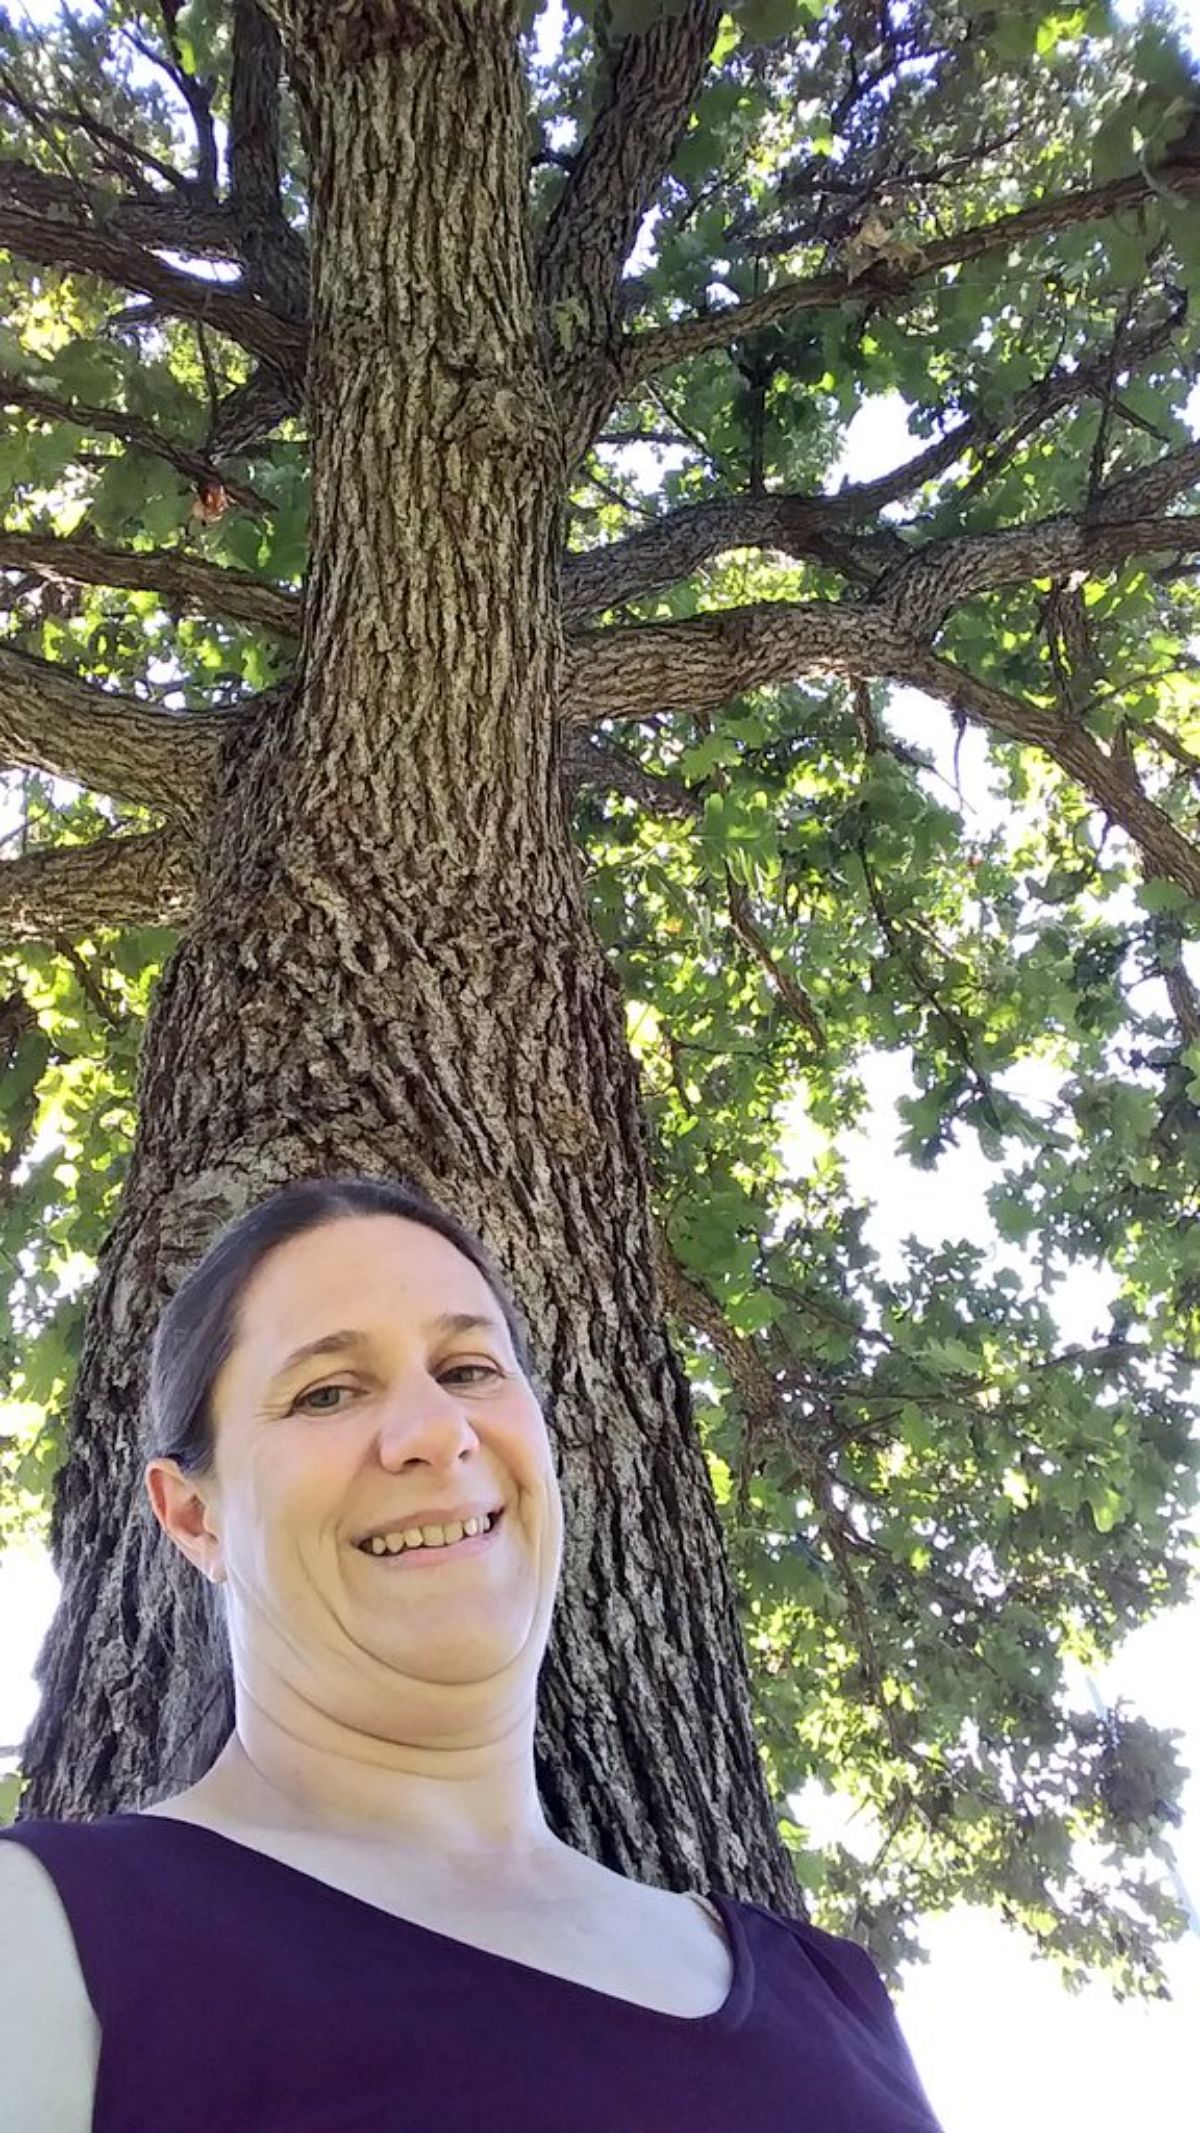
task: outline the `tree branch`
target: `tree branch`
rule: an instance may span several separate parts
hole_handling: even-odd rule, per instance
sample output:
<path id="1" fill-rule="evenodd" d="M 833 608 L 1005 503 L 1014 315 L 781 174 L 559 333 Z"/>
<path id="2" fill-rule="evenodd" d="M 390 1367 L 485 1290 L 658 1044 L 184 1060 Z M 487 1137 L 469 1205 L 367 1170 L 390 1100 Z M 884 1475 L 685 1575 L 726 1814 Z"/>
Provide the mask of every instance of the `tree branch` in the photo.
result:
<path id="1" fill-rule="evenodd" d="M 732 926 L 769 977 L 774 988 L 799 1024 L 807 1031 L 817 1051 L 824 1053 L 828 1051 L 828 1036 L 812 999 L 793 974 L 779 959 L 754 917 L 750 897 L 744 885 L 735 880 L 727 866 L 725 872 L 727 902 Z"/>
<path id="2" fill-rule="evenodd" d="M 191 192 L 150 193 L 128 196 L 106 191 L 75 176 L 58 176 L 15 158 L 0 158 L 0 209 L 9 206 L 38 219 L 99 228 L 121 244 L 138 248 L 164 249 L 232 264 L 237 256 L 235 231 L 228 207 L 215 202 L 198 200 Z"/>
<path id="3" fill-rule="evenodd" d="M 845 485 L 831 498 L 789 494 L 761 498 L 740 496 L 677 509 L 630 538 L 570 556 L 564 564 L 564 610 L 569 618 L 596 612 L 649 594 L 681 580 L 723 551 L 743 547 L 772 547 L 789 556 L 839 570 L 853 582 L 872 587 L 887 568 L 902 564 L 912 552 L 899 531 L 886 527 L 855 537 L 855 528 L 942 475 L 971 449 L 999 437 L 1010 424 L 1015 438 L 1022 438 L 1064 407 L 1105 390 L 1111 361 L 1106 351 L 1070 370 L 1059 366 L 1017 395 L 1004 420 L 974 412 L 900 467 L 869 482 Z M 1145 475 L 1153 489 L 1126 492 L 1125 482 L 1111 486 L 1109 516 L 1118 516 L 1148 495 L 1187 485 L 1190 463 L 1177 454 L 1173 473 L 1148 469 L 1125 479 L 1141 484 Z M 1123 361 L 1131 370 L 1163 349 L 1186 314 L 1186 299 L 1127 341 Z M 1146 503 L 1145 516 L 1157 506 Z"/>
<path id="4" fill-rule="evenodd" d="M 220 566 L 175 550 L 136 551 L 105 545 L 85 533 L 68 539 L 41 533 L 0 533 L 0 570 L 22 570 L 49 579 L 84 584 L 100 584 L 131 590 L 154 590 L 169 606 L 196 612 L 223 615 L 282 637 L 299 638 L 302 625 L 302 601 L 299 595 L 279 588 L 246 571 Z"/>
<path id="5" fill-rule="evenodd" d="M 1156 514 L 1200 477 L 1200 442 L 1194 442 L 1116 480 L 1103 493 L 1103 508 L 1107 519 L 1134 518 Z"/>
<path id="6" fill-rule="evenodd" d="M 644 329 L 628 335 L 616 355 L 617 387 L 614 397 L 621 397 L 656 371 L 715 349 L 804 309 L 831 308 L 861 297 L 897 301 L 937 271 L 1056 229 L 1101 220 L 1148 200 L 1164 185 L 1188 198 L 1200 191 L 1200 163 L 1167 160 L 1153 175 L 1128 175 L 1097 188 L 1067 192 L 924 246 L 912 265 L 901 267 L 880 261 L 853 276 L 844 269 L 782 284 L 751 300 L 658 329 Z"/>
<path id="7" fill-rule="evenodd" d="M 75 97 L 71 107 L 42 104 L 23 92 L 11 73 L 0 68 L 0 93 L 70 168 L 69 160 L 58 146 L 53 129 L 80 131 L 107 153 L 97 159 L 103 167 L 122 176 L 135 192 L 148 188 L 142 171 L 149 168 L 181 194 L 188 186 L 189 180 L 170 164 L 88 111 L 74 83 L 67 92 Z"/>
<path id="8" fill-rule="evenodd" d="M 729 1373 L 743 1425 L 734 1478 L 739 1516 L 750 1523 L 750 1484 L 768 1448 L 782 1445 L 795 1457 L 796 1471 L 789 1487 L 802 1489 L 811 1496 L 815 1521 L 844 1590 L 858 1643 L 865 1687 L 876 1704 L 896 1752 L 920 1767 L 925 1755 L 908 1740 L 904 1714 L 883 1695 L 883 1672 L 873 1640 L 869 1606 L 852 1559 L 854 1553 L 881 1557 L 894 1575 L 896 1559 L 859 1534 L 832 1496 L 832 1483 L 842 1478 L 830 1461 L 836 1451 L 839 1395 L 813 1383 L 777 1325 L 757 1339 L 737 1333 L 720 1304 L 681 1263 L 657 1222 L 653 1224 L 655 1274 L 664 1310 L 690 1328 L 707 1336 Z M 804 1399 L 807 1410 L 803 1429 L 782 1398 L 783 1389 Z M 936 1573 L 922 1581 L 923 1592 L 939 1582 Z M 975 1599 L 973 1588 L 963 1585 L 968 1598 Z"/>
<path id="9" fill-rule="evenodd" d="M 135 698 L 95 687 L 62 667 L 0 645 L 0 760 L 73 781 L 124 802 L 159 809 L 171 820 L 194 828 L 205 813 L 220 745 L 236 712 L 188 712 L 186 716 L 153 709 Z"/>
<path id="10" fill-rule="evenodd" d="M 299 413 L 302 406 L 301 381 L 263 365 L 243 384 L 225 395 L 218 405 L 204 446 L 215 462 L 245 452 L 270 437 L 282 422 Z"/>
<path id="11" fill-rule="evenodd" d="M 1180 960 L 1160 967 L 1163 981 L 1185 1045 L 1200 1044 L 1200 997 Z"/>
<path id="12" fill-rule="evenodd" d="M 86 844 L 36 851 L 0 864 L 0 942 L 82 938 L 97 928 L 144 924 L 184 927 L 192 915 L 195 895 L 196 865 L 194 841 L 174 825 L 147 833 L 99 837 Z"/>
<path id="13" fill-rule="evenodd" d="M 1110 359 L 1107 351 L 1101 351 L 1069 368 L 1058 364 L 1015 396 L 1010 410 L 1002 417 L 988 418 L 980 409 L 970 414 L 914 458 L 871 482 L 844 487 L 836 493 L 839 501 L 856 498 L 859 518 L 899 501 L 936 478 L 971 450 L 990 442 L 1005 456 L 1053 415 L 1083 399 L 1103 394 L 1107 386 Z M 1187 320 L 1188 300 L 1185 293 L 1160 317 L 1126 338 L 1123 363 L 1131 373 L 1168 346 L 1176 330 Z M 989 470 L 981 467 L 978 480 Z"/>
<path id="14" fill-rule="evenodd" d="M 1140 554 L 1200 553 L 1200 514 L 1086 523 L 1068 516 L 988 534 L 960 536 L 933 543 L 910 555 L 876 584 L 873 594 L 880 604 L 889 606 L 904 634 L 925 640 L 936 634 L 951 609 L 972 598 L 1010 584 L 1114 565 Z M 1186 448 L 1200 459 L 1200 445 Z"/>
<path id="15" fill-rule="evenodd" d="M 218 150 L 212 115 L 210 86 L 189 72 L 184 63 L 175 29 L 175 8 L 169 1 L 159 7 L 163 20 L 163 32 L 172 57 L 168 60 L 124 24 L 121 31 L 141 56 L 165 72 L 188 106 L 196 133 L 198 174 L 195 182 L 199 190 L 210 197 L 215 197 L 218 177 Z"/>
<path id="16" fill-rule="evenodd" d="M 175 442 L 142 418 L 123 410 L 113 410 L 71 401 L 41 391 L 22 380 L 0 372 L 0 406 L 17 406 L 87 431 L 116 436 L 130 446 L 166 461 L 196 485 L 221 484 L 231 500 L 251 511 L 268 514 L 274 510 L 270 502 L 248 484 L 226 477 L 207 456 Z"/>
<path id="17" fill-rule="evenodd" d="M 76 220 L 69 223 L 0 204 L 0 243 L 31 262 L 92 274 L 154 299 L 159 309 L 212 326 L 288 376 L 297 378 L 297 392 L 301 391 L 307 336 L 299 323 L 278 316 L 249 293 L 182 272 L 163 263 L 152 251 Z"/>
<path id="18" fill-rule="evenodd" d="M 981 725 L 1038 748 L 1071 776 L 1105 814 L 1124 829 L 1146 858 L 1151 873 L 1174 880 L 1193 897 L 1200 898 L 1200 852 L 1145 792 L 1128 757 L 1106 752 L 1083 727 L 1016 698 L 992 684 L 979 680 L 951 661 L 914 647 L 906 658 L 899 650 L 885 677 L 924 690 Z"/>
<path id="19" fill-rule="evenodd" d="M 1147 720 L 1140 727 L 1138 736 L 1156 744 L 1162 751 L 1179 764 L 1184 774 L 1200 788 L 1200 757 L 1193 755 L 1185 748 L 1156 721 Z"/>
<path id="20" fill-rule="evenodd" d="M 542 237 L 538 265 L 539 299 L 572 464 L 581 456 L 611 402 L 603 375 L 618 341 L 620 274 L 694 103 L 723 13 L 719 0 L 683 0 L 677 12 L 663 15 L 645 31 L 625 37 L 616 48 L 606 99 L 579 151 Z"/>
<path id="21" fill-rule="evenodd" d="M 561 727 L 560 775 L 569 800 L 581 790 L 618 791 L 635 799 L 643 810 L 655 815 L 698 819 L 703 811 L 703 800 L 677 776 L 647 771 L 634 757 L 609 738 L 588 735 L 579 728 Z"/>
<path id="22" fill-rule="evenodd" d="M 229 163 L 231 184 L 230 207 L 237 234 L 239 256 L 249 278 L 273 310 L 289 320 L 305 321 L 309 314 L 309 263 L 306 245 L 288 223 L 283 211 L 280 172 L 280 79 L 283 47 L 276 26 L 254 0 L 234 0 L 230 101 Z"/>
<path id="23" fill-rule="evenodd" d="M 908 549 L 900 534 L 889 529 L 854 540 L 852 530 L 858 500 L 845 492 L 836 499 L 790 495 L 743 496 L 681 507 L 625 539 L 567 557 L 563 565 L 564 614 L 571 617 L 607 609 L 683 580 L 719 553 L 740 548 L 773 548 L 784 554 L 840 568 L 859 582 L 869 584 L 889 565 L 904 559 Z"/>
<path id="24" fill-rule="evenodd" d="M 651 1218 L 656 1278 L 664 1310 L 688 1327 L 707 1336 L 734 1381 L 751 1457 L 755 1439 L 771 1438 L 781 1407 L 779 1388 L 754 1339 L 741 1334 L 731 1324 L 723 1308 L 682 1264 L 657 1220 Z"/>

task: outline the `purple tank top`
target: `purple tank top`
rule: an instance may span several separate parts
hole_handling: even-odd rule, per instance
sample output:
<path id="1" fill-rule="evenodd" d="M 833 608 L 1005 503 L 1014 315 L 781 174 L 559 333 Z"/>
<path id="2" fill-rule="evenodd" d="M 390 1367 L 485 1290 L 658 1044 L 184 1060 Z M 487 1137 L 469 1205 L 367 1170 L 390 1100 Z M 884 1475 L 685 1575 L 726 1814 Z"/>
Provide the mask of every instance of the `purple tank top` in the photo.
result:
<path id="1" fill-rule="evenodd" d="M 712 1890 L 732 1947 L 733 1984 L 721 2009 L 695 2019 L 649 2010 L 407 1921 L 208 1828 L 155 1816 L 117 1814 L 84 1823 L 31 1819 L 0 1832 L 30 1849 L 52 1875 L 73 1932 L 81 1970 L 102 2035 L 91 2133 L 484 2133 L 732 2133 L 940 2133 L 877 1967 L 860 1945 Z"/>

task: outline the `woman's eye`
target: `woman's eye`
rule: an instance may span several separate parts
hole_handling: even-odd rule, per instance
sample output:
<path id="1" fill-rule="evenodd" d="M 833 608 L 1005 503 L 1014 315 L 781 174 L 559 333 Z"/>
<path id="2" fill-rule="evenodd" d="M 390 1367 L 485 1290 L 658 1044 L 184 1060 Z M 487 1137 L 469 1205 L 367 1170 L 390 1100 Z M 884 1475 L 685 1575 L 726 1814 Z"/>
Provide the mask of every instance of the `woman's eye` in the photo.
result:
<path id="1" fill-rule="evenodd" d="M 296 1397 L 292 1404 L 292 1412 L 304 1402 L 323 1392 L 336 1392 L 353 1390 L 354 1388 L 347 1385 L 335 1384 L 330 1384 L 312 1388 Z M 338 1411 L 331 1407 L 321 1411 L 329 1413 Z"/>
<path id="2" fill-rule="evenodd" d="M 300 1406 L 301 1402 L 313 1398 L 316 1394 L 326 1392 L 354 1391 L 356 1387 L 343 1383 L 331 1383 L 311 1388 L 296 1397 L 289 1411 L 293 1411 Z M 456 1376 L 466 1372 L 477 1371 L 486 1376 L 498 1377 L 501 1373 L 492 1366 L 476 1365 L 454 1366 L 440 1375 L 444 1377 Z M 316 1411 L 332 1414 L 341 1411 L 333 1406 Z"/>

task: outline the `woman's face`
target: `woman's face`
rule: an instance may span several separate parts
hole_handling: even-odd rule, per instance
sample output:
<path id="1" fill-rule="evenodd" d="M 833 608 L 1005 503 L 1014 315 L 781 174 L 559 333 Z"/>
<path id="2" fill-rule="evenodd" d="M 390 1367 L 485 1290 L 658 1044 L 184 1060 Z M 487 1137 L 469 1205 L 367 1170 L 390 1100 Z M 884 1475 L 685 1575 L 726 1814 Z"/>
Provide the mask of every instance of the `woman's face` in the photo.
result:
<path id="1" fill-rule="evenodd" d="M 193 1561 L 225 1585 L 235 1673 L 250 1687 L 265 1667 L 346 1723 L 375 1725 L 397 1674 L 412 1683 L 462 1685 L 510 1672 L 514 1703 L 536 1678 L 548 1637 L 562 1559 L 563 1507 L 544 1418 L 532 1388 L 519 1368 L 500 1307 L 482 1275 L 446 1238 L 422 1224 L 387 1214 L 342 1217 L 281 1244 L 261 1263 L 241 1299 L 235 1345 L 215 1383 L 216 1477 L 204 1484 L 204 1531 L 189 1541 L 168 1524 Z M 457 1559 L 421 1552 L 377 1560 L 358 1545 L 366 1533 L 459 1506 L 471 1511 L 502 1507 L 501 1519 L 481 1551 Z M 336 1332 L 337 1348 L 292 1361 L 292 1351 Z M 468 1314 L 486 1323 L 450 1329 L 445 1314 Z"/>

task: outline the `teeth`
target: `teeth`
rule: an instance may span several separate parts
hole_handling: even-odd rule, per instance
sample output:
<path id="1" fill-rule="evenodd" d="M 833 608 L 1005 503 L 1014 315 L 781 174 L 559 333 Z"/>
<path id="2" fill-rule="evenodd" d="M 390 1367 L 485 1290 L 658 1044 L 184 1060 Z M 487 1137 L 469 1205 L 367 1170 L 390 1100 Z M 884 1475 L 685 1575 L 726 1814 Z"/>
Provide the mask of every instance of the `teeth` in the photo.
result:
<path id="1" fill-rule="evenodd" d="M 444 1526 L 436 1525 L 408 1529 L 384 1536 L 376 1535 L 362 1545 L 364 1550 L 378 1556 L 385 1554 L 396 1554 L 422 1546 L 434 1547 L 452 1545 L 465 1537 L 472 1537 L 490 1529 L 491 1522 L 490 1516 L 480 1519 L 468 1519 L 465 1524 L 454 1522 Z"/>

